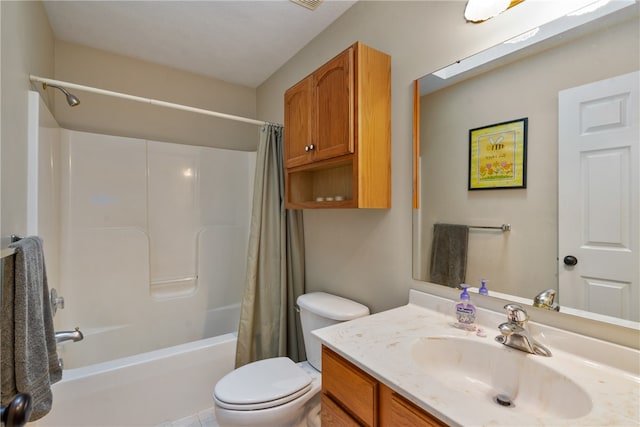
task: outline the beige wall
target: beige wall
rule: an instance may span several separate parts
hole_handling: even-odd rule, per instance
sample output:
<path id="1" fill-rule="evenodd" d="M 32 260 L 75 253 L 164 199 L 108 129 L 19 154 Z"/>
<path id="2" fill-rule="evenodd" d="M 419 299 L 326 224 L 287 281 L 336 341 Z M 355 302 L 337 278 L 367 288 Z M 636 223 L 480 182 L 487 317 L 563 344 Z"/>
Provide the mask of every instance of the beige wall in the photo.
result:
<path id="1" fill-rule="evenodd" d="M 27 93 L 30 88 L 29 73 L 37 73 L 49 76 L 53 74 L 54 39 L 43 7 L 40 2 L 24 1 L 1 1 L 1 59 L 1 132 L 0 136 L 1 178 L 2 187 L 0 193 L 1 216 L 0 235 L 5 236 L 13 233 L 24 234 L 26 230 L 26 173 L 27 151 Z"/>
<path id="2" fill-rule="evenodd" d="M 289 87 L 356 40 L 388 53 L 392 58 L 392 209 L 379 211 L 337 210 L 306 210 L 304 216 L 305 230 L 307 289 L 324 290 L 355 299 L 378 311 L 406 303 L 409 288 L 429 288 L 426 284 L 412 280 L 412 146 L 413 80 L 538 25 L 550 3 L 533 2 L 525 7 L 526 2 L 496 18 L 479 25 L 465 23 L 463 16 L 465 1 L 359 1 L 324 32 L 310 43 L 258 89 L 258 115 L 265 120 L 283 121 L 283 93 Z"/>
<path id="3" fill-rule="evenodd" d="M 245 117 L 254 118 L 256 113 L 256 90 L 191 73 L 71 43 L 55 41 L 55 79 L 93 87 Z M 67 106 L 64 96 L 58 91 L 47 90 L 47 100 L 55 99 L 55 116 L 62 127 L 89 132 L 195 145 L 252 151 L 256 149 L 258 138 L 258 126 L 224 119 L 119 99 L 77 90 L 71 91 L 82 100 L 79 106 L 72 108 Z"/>

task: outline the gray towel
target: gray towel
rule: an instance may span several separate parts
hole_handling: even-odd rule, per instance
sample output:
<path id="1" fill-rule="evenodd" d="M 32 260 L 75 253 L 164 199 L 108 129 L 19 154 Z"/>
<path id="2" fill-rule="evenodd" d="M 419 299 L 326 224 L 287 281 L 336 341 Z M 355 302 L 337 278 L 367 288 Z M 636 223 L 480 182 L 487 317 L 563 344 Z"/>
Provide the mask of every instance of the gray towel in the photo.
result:
<path id="1" fill-rule="evenodd" d="M 468 233 L 469 227 L 465 225 L 447 224 L 434 223 L 430 265 L 430 281 L 436 283 L 452 287 L 457 287 L 464 282 L 466 274 L 468 239 Z"/>
<path id="2" fill-rule="evenodd" d="M 62 371 L 58 359 L 42 245 L 42 241 L 37 237 L 27 237 L 11 245 L 15 250 L 15 255 L 5 258 L 2 287 L 1 360 L 0 366 L 1 384 L 1 402 L 4 407 L 19 392 L 30 394 L 32 399 L 32 412 L 29 421 L 34 421 L 44 416 L 50 411 L 52 403 L 52 394 L 50 386 L 62 378 Z"/>

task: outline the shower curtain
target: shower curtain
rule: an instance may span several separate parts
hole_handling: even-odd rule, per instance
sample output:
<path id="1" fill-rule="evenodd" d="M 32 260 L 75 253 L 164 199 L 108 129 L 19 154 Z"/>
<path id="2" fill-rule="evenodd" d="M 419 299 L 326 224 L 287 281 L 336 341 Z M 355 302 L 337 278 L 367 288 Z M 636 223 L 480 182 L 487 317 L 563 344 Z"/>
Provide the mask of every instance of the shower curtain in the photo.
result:
<path id="1" fill-rule="evenodd" d="M 253 361 L 273 357 L 286 356 L 295 361 L 306 359 L 300 322 L 295 306 L 296 298 L 305 291 L 304 248 L 302 211 L 284 209 L 283 127 L 269 124 L 262 127 L 257 155 L 245 287 L 241 308 L 236 357 L 236 368 Z"/>

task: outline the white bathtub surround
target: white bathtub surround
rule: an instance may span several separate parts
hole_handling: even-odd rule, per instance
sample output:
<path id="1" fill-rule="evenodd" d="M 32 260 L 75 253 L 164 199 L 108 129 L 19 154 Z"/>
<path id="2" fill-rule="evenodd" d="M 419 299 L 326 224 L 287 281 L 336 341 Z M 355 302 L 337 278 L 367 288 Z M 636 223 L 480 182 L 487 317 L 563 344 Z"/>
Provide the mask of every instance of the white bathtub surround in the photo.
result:
<path id="1" fill-rule="evenodd" d="M 72 131 L 60 128 L 36 92 L 30 92 L 28 233 L 43 237 L 49 282 L 65 300 L 65 310 L 58 310 L 53 322 L 57 331 L 81 327 L 85 340 L 58 345 L 59 354 L 64 360 L 63 380 L 53 387 L 53 410 L 34 426 L 153 426 L 168 422 L 187 422 L 196 415 L 200 424 L 210 427 L 212 400 L 212 385 L 233 369 L 245 264 L 255 153 L 192 146 Z"/>
<path id="2" fill-rule="evenodd" d="M 213 385 L 234 368 L 236 337 L 233 333 L 225 335 L 76 369 L 63 371 L 63 380 L 53 386 L 54 402 L 52 411 L 36 423 L 33 427 L 67 427 L 80 426 L 84 427 L 101 426 L 107 427 L 155 426 L 178 422 L 211 427 L 217 424 L 206 424 L 213 421 L 211 409 Z M 194 414 L 200 424 L 195 424 Z"/>
<path id="3" fill-rule="evenodd" d="M 314 331 L 324 344 L 429 412 L 453 426 L 480 425 L 535 425 L 539 426 L 624 425 L 637 425 L 640 415 L 640 351 L 531 322 L 528 326 L 532 335 L 552 352 L 552 357 L 532 355 L 506 347 L 494 340 L 499 333 L 497 326 L 506 321 L 506 314 L 479 308 L 477 322 L 484 330 L 484 335 L 452 328 L 454 301 L 412 290 L 409 303 L 405 306 L 341 324 Z M 477 391 L 489 389 L 489 384 L 475 384 L 456 375 L 456 370 L 449 373 L 451 380 L 447 381 L 432 374 L 411 355 L 419 345 L 425 353 L 429 351 L 428 336 L 440 340 L 466 340 L 472 349 L 490 346 L 487 350 L 510 353 L 507 357 L 518 366 L 533 364 L 544 373 L 556 372 L 552 378 L 543 378 L 542 384 L 555 380 L 571 382 L 588 395 L 576 415 L 569 410 L 557 412 L 551 407 L 527 407 L 526 401 L 519 407 L 518 395 L 514 397 L 515 408 L 502 407 L 492 401 L 495 389 L 483 394 Z M 553 398 L 564 399 L 571 405 L 573 396 L 569 394 Z"/>
<path id="4" fill-rule="evenodd" d="M 65 299 L 65 309 L 58 311 L 54 319 L 56 330 L 68 330 L 79 326 L 86 338 L 80 343 L 66 342 L 58 348 L 66 368 L 70 369 L 237 331 L 245 271 L 254 153 L 168 143 L 58 129 L 47 124 L 40 127 L 38 137 L 40 155 L 37 194 L 37 233 L 43 235 L 52 284 Z"/>

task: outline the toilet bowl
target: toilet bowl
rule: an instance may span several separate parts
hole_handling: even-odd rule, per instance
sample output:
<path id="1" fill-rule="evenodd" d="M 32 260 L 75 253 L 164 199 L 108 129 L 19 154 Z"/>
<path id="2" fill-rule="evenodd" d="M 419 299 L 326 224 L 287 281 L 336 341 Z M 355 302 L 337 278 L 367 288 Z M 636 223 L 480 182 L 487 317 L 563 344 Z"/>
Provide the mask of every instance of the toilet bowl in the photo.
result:
<path id="1" fill-rule="evenodd" d="M 213 395 L 217 422 L 222 427 L 320 427 L 321 353 L 321 342 L 310 332 L 316 329 L 367 315 L 369 311 L 367 307 L 353 301 L 321 292 L 300 295 L 297 301 L 300 311 L 304 340 L 308 361 L 295 364 L 290 358 L 280 357 L 266 359 L 250 363 L 235 370 L 223 377 L 215 386 Z"/>
<path id="2" fill-rule="evenodd" d="M 272 358 L 248 364 L 234 371 L 219 381 L 216 385 L 214 396 L 216 419 L 220 426 L 289 427 L 306 426 L 305 419 L 319 403 L 321 380 L 319 372 L 312 373 L 287 358 Z"/>

